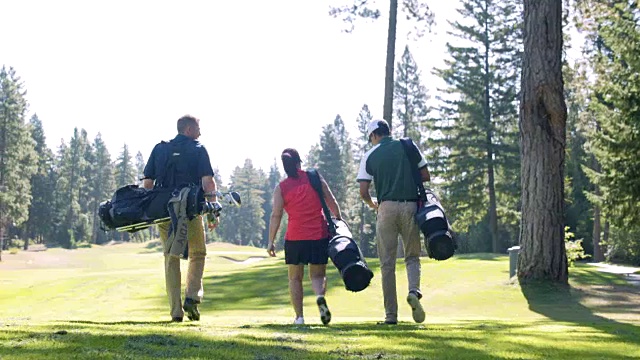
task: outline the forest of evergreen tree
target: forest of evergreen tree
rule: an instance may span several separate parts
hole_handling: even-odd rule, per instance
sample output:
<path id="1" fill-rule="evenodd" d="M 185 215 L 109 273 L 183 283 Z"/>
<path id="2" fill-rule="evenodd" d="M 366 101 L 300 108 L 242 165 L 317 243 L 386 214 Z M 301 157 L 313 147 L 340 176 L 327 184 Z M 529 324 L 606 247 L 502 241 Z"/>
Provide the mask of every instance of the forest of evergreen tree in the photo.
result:
<path id="1" fill-rule="evenodd" d="M 445 81 L 445 88 L 429 90 L 408 45 L 396 63 L 393 96 L 393 137 L 411 137 L 423 151 L 433 178 L 429 186 L 439 195 L 459 240 L 461 253 L 481 252 L 502 253 L 519 242 L 521 214 L 521 156 L 519 128 L 519 103 L 523 49 L 522 2 L 517 0 L 463 0 L 459 12 L 462 20 L 452 23 L 457 41 L 450 43 L 444 68 L 426 69 Z M 640 13 L 636 2 L 620 1 L 597 2 L 576 0 L 565 5 L 564 27 L 577 27 L 587 38 L 579 61 L 564 61 L 563 71 L 567 116 L 565 164 L 565 226 L 573 241 L 581 240 L 585 251 L 596 259 L 640 264 L 640 105 L 640 57 Z M 124 143 L 119 154 L 110 154 L 100 133 L 91 138 L 80 126 L 55 149 L 48 148 L 41 118 L 36 113 L 27 119 L 27 91 L 16 69 L 5 64 L 0 71 L 0 250 L 37 244 L 75 248 L 84 243 L 103 244 L 113 241 L 145 241 L 158 236 L 153 228 L 131 234 L 101 231 L 96 208 L 120 186 L 140 183 L 146 159 Z M 344 119 L 340 114 L 329 120 L 304 159 L 304 167 L 316 167 L 330 185 L 348 223 L 366 256 L 375 256 L 375 213 L 361 202 L 355 178 L 360 159 L 369 148 L 365 127 L 372 117 L 368 104 L 354 104 L 360 111 L 356 119 Z M 266 248 L 273 188 L 284 178 L 276 162 L 268 169 L 257 168 L 250 158 L 233 170 L 226 184 L 219 173 L 215 176 L 222 191 L 233 190 L 242 193 L 242 207 L 224 209 L 218 229 L 208 232 L 208 240 Z M 277 244 L 281 249 L 283 234 L 281 230 Z M 357 127 L 356 134 L 346 131 Z"/>

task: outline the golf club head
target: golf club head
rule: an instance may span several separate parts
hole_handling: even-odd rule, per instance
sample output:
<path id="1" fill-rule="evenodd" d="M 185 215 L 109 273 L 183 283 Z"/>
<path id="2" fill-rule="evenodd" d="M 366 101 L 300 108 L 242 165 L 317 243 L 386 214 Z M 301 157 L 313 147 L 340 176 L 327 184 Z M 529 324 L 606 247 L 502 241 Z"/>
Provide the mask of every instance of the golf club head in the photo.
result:
<path id="1" fill-rule="evenodd" d="M 232 191 L 228 193 L 222 193 L 219 191 L 217 191 L 216 194 L 219 199 L 224 199 L 224 201 L 230 205 L 240 206 L 241 204 L 241 198 L 239 193 L 235 191 Z"/>
<path id="2" fill-rule="evenodd" d="M 241 205 L 241 198 L 239 193 L 235 191 L 233 191 L 229 193 L 230 197 L 233 201 L 234 205 L 239 206 Z"/>

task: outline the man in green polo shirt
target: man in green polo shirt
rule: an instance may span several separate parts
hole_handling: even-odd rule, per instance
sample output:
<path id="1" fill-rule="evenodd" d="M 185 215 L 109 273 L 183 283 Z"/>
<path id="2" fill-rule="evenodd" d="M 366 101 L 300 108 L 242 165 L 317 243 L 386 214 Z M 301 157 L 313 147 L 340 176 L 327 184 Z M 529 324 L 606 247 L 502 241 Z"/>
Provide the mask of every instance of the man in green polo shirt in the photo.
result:
<path id="1" fill-rule="evenodd" d="M 378 253 L 380 261 L 384 302 L 386 316 L 383 324 L 398 324 L 398 308 L 395 270 L 399 234 L 402 238 L 409 287 L 407 301 L 412 309 L 412 315 L 415 322 L 420 323 L 425 320 L 425 314 L 420 301 L 422 297 L 420 290 L 420 261 L 421 241 L 419 228 L 414 219 L 417 208 L 418 193 L 413 174 L 414 168 L 406 154 L 401 142 L 391 137 L 388 123 L 384 120 L 372 120 L 368 126 L 368 137 L 373 146 L 361 159 L 357 180 L 360 185 L 360 194 L 364 202 L 378 212 L 376 226 Z M 413 141 L 414 150 L 421 156 L 418 166 L 423 181 L 429 181 L 430 177 L 424 157 Z M 370 182 L 374 182 L 378 202 L 372 200 L 369 192 Z"/>

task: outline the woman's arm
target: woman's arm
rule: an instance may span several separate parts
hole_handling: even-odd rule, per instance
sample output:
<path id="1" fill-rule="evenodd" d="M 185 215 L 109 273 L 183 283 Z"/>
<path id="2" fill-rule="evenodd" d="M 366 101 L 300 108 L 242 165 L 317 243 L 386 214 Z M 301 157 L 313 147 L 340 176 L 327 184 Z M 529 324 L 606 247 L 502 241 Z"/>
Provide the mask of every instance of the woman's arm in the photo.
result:
<path id="1" fill-rule="evenodd" d="M 342 218 L 341 211 L 339 206 L 333 194 L 328 185 L 322 176 L 320 176 L 324 197 L 328 207 L 336 218 L 336 219 L 341 220 Z"/>
<path id="2" fill-rule="evenodd" d="M 274 241 L 280 226 L 284 210 L 283 205 L 284 202 L 282 196 L 280 188 L 278 184 L 274 190 L 273 197 L 273 203 L 269 226 L 269 242 L 268 246 L 267 251 L 270 256 L 275 257 L 275 246 Z"/>

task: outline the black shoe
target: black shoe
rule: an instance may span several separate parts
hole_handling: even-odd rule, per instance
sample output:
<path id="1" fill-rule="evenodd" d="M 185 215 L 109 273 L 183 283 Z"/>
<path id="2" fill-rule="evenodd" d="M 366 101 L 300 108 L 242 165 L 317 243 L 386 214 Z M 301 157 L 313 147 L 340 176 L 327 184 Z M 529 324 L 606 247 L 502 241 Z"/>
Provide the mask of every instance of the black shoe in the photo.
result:
<path id="1" fill-rule="evenodd" d="M 170 321 L 175 322 L 181 322 L 183 321 L 183 317 L 172 317 L 172 320 Z"/>
<path id="2" fill-rule="evenodd" d="M 397 321 L 393 321 L 385 320 L 386 321 L 382 321 L 375 323 L 378 325 L 397 325 Z"/>
<path id="3" fill-rule="evenodd" d="M 200 314 L 198 310 L 198 302 L 189 298 L 186 298 L 183 307 L 183 309 L 186 313 L 188 318 L 193 321 L 199 321 L 200 319 Z"/>
<path id="4" fill-rule="evenodd" d="M 325 299 L 324 296 L 322 296 L 317 298 L 317 304 L 319 309 L 321 320 L 321 322 L 325 325 L 329 324 L 331 320 L 331 312 L 330 312 Z"/>

